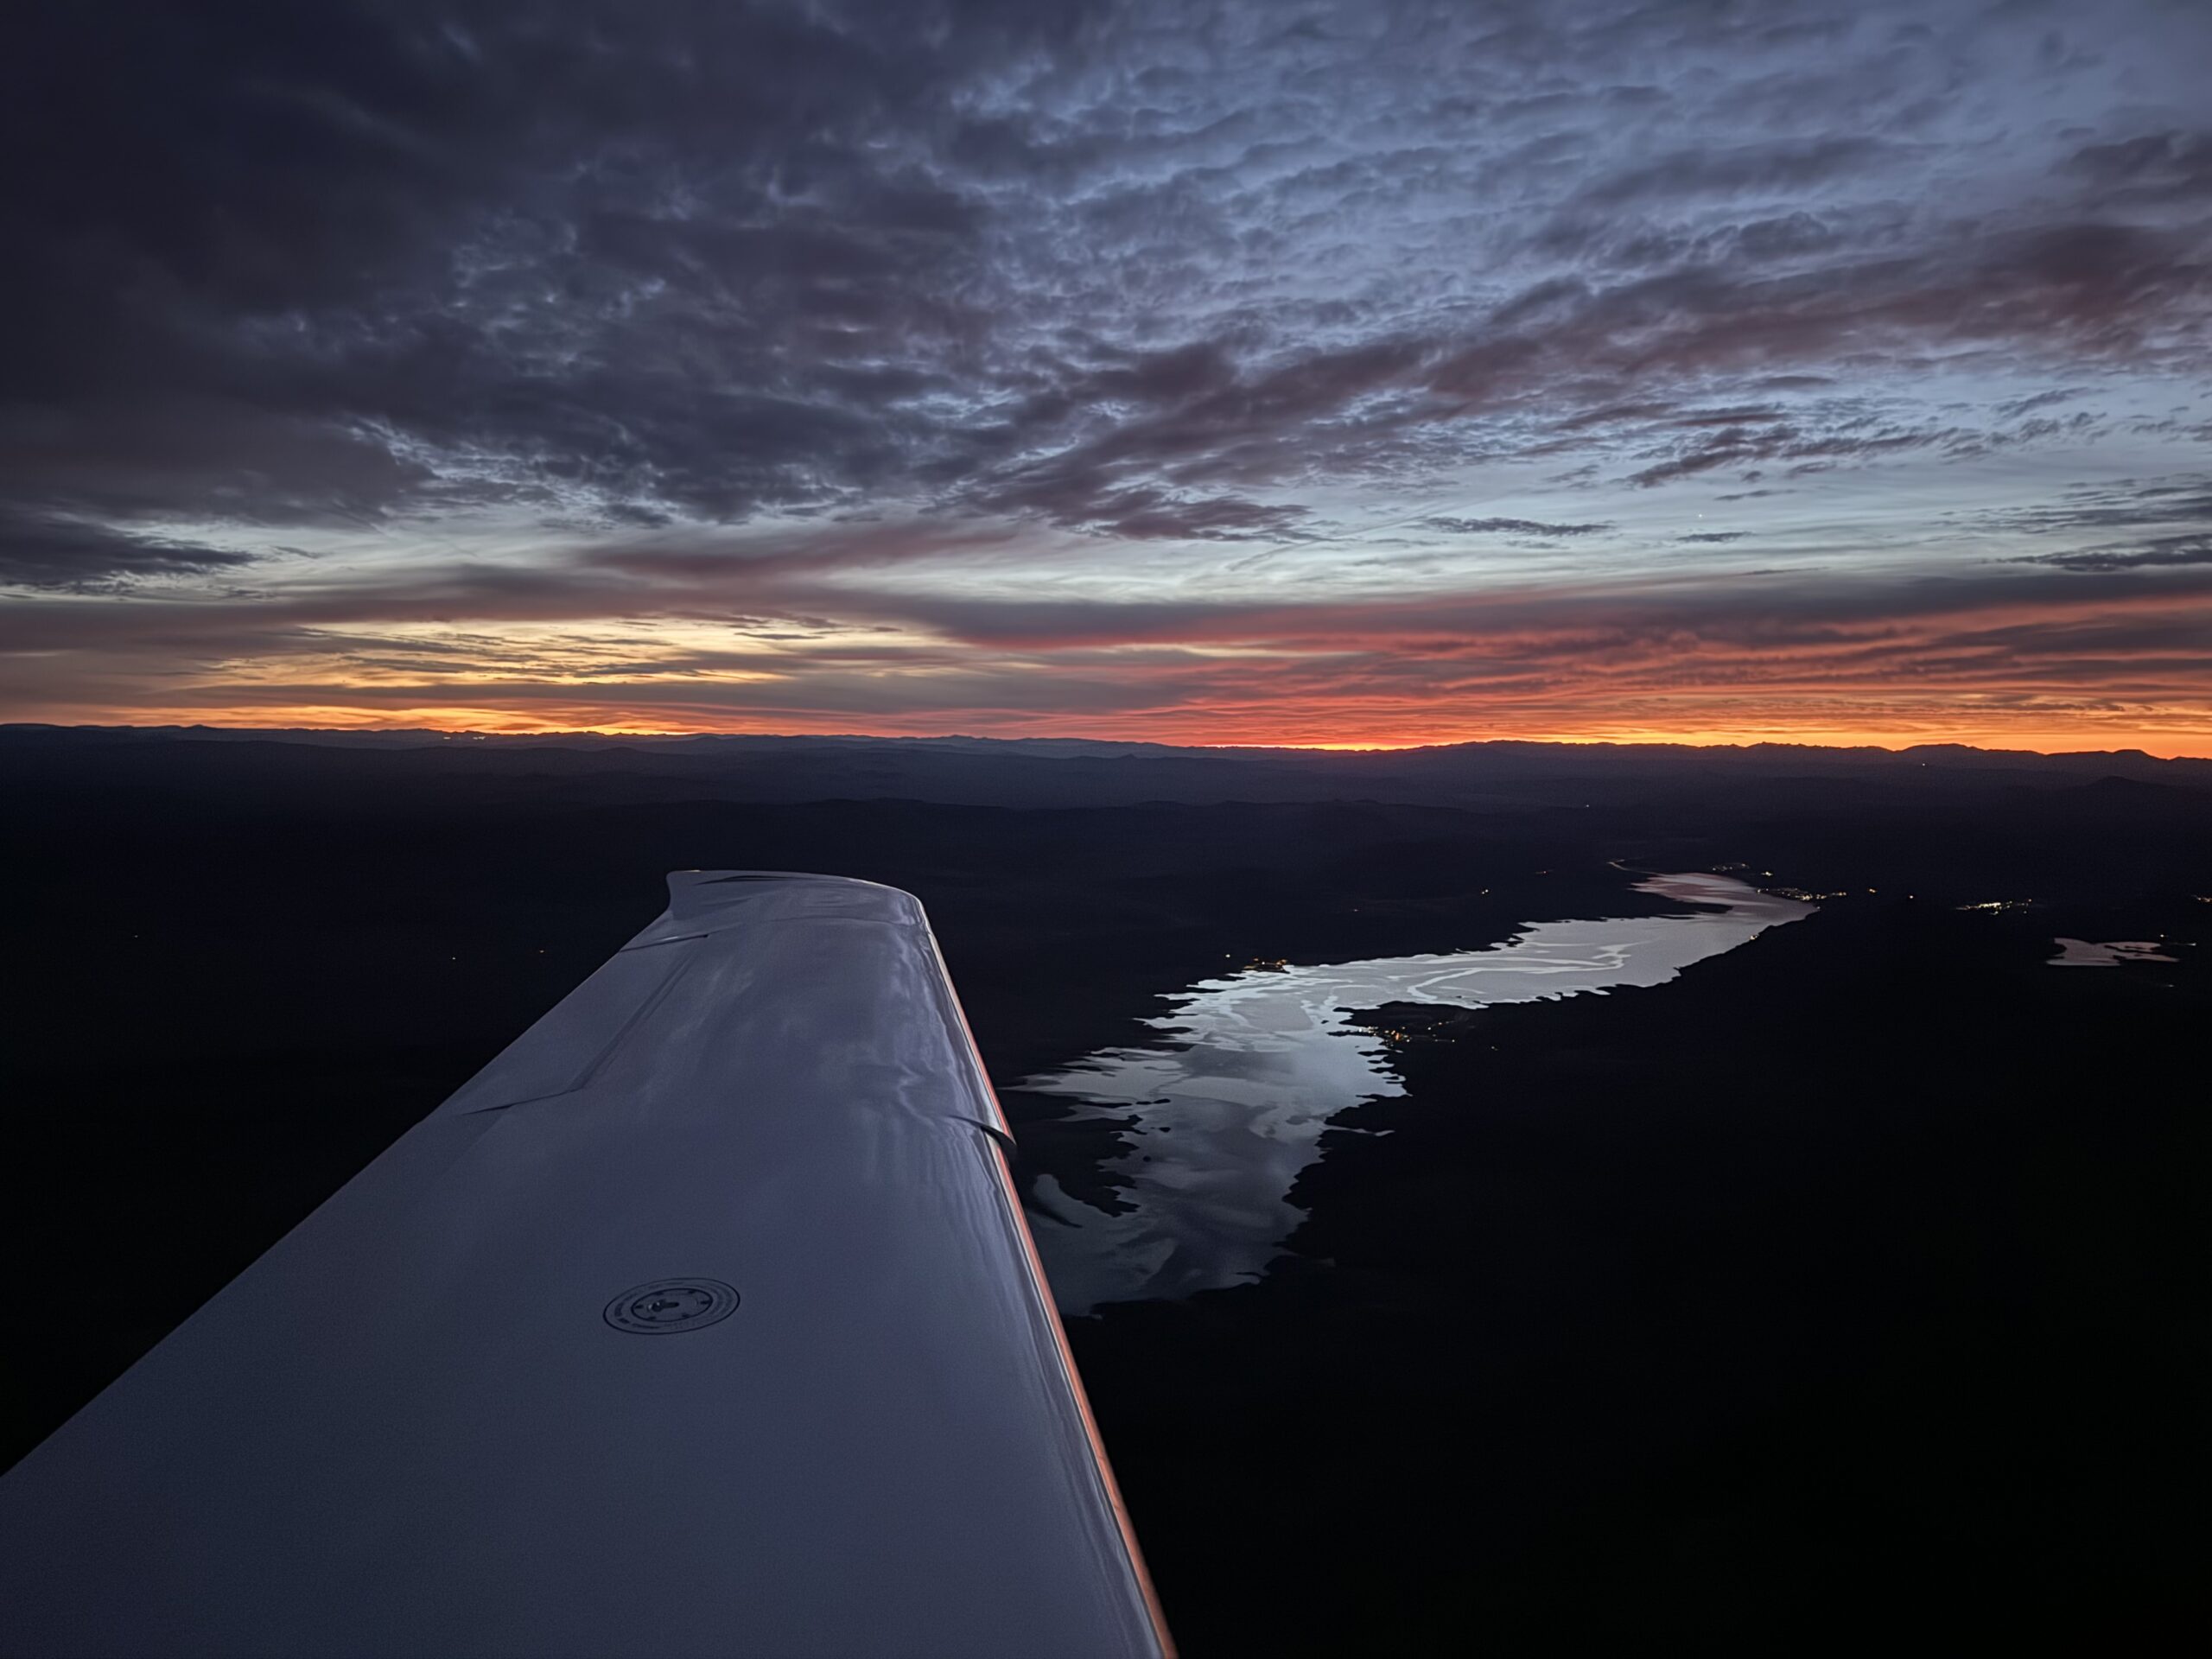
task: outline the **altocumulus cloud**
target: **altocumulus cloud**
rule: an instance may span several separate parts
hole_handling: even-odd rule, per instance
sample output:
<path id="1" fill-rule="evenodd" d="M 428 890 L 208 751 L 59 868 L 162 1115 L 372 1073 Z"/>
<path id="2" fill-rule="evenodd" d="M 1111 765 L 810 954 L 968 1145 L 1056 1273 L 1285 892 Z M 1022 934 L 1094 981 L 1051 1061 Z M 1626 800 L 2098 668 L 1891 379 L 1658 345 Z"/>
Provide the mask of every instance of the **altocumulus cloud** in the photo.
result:
<path id="1" fill-rule="evenodd" d="M 2202 551 L 2212 165 L 2196 66 L 2212 59 L 2212 12 L 2142 0 L 2103 9 L 1955 0 L 1840 10 L 1585 0 L 1463 7 L 933 1 L 671 8 L 610 4 L 139 3 L 19 16 L 3 60 L 0 294 L 0 692 L 17 715 L 1027 728 L 1323 740 L 1611 731 L 2094 734 L 2212 746 Z"/>

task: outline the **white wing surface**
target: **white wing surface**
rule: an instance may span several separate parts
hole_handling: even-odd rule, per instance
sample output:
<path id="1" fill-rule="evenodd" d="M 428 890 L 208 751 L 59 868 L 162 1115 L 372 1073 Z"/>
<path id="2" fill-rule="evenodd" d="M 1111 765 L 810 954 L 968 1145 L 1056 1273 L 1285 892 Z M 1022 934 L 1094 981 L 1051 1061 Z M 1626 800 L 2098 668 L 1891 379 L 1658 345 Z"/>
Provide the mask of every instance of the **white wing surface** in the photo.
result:
<path id="1" fill-rule="evenodd" d="M 416 1126 L 0 1481 L 0 1652 L 9 1656 L 673 1655 L 1163 1656 L 1168 1646 L 995 1139 L 1005 1129 L 918 902 L 868 882 L 755 872 L 672 875 L 669 910 L 430 1116 Z"/>

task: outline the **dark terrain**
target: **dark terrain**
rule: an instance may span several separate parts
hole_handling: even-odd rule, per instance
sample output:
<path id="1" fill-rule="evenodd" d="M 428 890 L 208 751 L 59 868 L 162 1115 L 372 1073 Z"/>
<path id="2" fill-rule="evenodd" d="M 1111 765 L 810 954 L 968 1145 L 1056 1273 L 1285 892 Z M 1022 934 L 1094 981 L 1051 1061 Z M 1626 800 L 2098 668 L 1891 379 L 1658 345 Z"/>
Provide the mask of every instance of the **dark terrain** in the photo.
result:
<path id="1" fill-rule="evenodd" d="M 1581 1650 L 1594 1640 L 1788 1651 L 1923 1637 L 2130 1647 L 2203 1618 L 2211 1141 L 2205 1038 L 2212 1006 L 2212 763 L 1974 753 L 1481 747 L 1386 756 L 1173 751 L 1142 745 L 355 739 L 0 730 L 10 976 L 4 1207 L 22 1309 L 0 1378 L 0 1464 L 20 1455 L 579 981 L 662 906 L 664 871 L 696 866 L 822 869 L 898 884 L 926 902 L 984 1053 L 1000 1084 L 1135 1037 L 1160 995 L 1252 957 L 1325 961 L 1492 944 L 1527 920 L 1629 913 L 1630 869 L 1713 869 L 1828 896 L 1819 912 L 1651 988 L 1478 1011 L 1394 1010 L 1406 1096 L 1353 1111 L 1294 1196 L 1311 1217 L 1263 1283 L 1074 1322 L 1077 1357 L 1185 1654 Z M 1101 1198 L 1102 1131 L 1010 1096 L 1026 1165 Z M 2058 936 L 2165 941 L 2175 963 L 2052 970 Z"/>

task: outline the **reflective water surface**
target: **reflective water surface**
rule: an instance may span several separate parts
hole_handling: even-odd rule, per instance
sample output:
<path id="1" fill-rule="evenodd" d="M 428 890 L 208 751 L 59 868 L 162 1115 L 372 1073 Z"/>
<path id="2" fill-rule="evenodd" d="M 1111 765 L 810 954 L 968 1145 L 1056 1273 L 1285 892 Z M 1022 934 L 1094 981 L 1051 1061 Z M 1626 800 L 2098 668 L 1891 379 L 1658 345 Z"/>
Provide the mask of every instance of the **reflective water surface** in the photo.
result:
<path id="1" fill-rule="evenodd" d="M 2092 942 L 2069 937 L 2057 937 L 2052 942 L 2060 948 L 2061 954 L 2049 960 L 2050 966 L 2108 968 L 2131 962 L 2173 963 L 2178 959 L 2161 949 L 2161 941 L 2128 941 Z"/>
<path id="2" fill-rule="evenodd" d="M 1066 1195 L 1047 1175 L 1039 1193 L 1067 1225 L 1040 1220 L 1034 1228 L 1058 1302 L 1071 1314 L 1115 1300 L 1177 1297 L 1257 1277 L 1303 1216 L 1287 1198 L 1297 1174 L 1319 1155 L 1319 1139 L 1331 1116 L 1369 1098 L 1403 1093 L 1381 1039 L 1350 1020 L 1350 1013 L 1395 1001 L 1473 1007 L 1661 984 L 1689 965 L 1814 912 L 1815 905 L 1771 896 L 1721 875 L 1689 874 L 1654 876 L 1637 887 L 1699 907 L 1661 917 L 1540 922 L 1493 949 L 1300 967 L 1256 967 L 1199 983 L 1176 996 L 1173 1011 L 1148 1021 L 1160 1036 L 1142 1046 L 1103 1050 L 1064 1070 L 1027 1079 L 1021 1089 L 1071 1098 L 1107 1115 L 1137 1120 L 1127 1134 L 1135 1148 L 1114 1165 L 1128 1209 L 1112 1216 Z"/>

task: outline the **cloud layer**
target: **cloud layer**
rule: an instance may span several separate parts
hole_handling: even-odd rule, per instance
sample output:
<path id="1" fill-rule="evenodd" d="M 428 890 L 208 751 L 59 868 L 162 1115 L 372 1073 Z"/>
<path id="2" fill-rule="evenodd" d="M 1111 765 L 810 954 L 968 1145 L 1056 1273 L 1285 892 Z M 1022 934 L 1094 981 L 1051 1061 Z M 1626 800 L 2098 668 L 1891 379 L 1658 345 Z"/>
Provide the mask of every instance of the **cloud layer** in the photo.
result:
<path id="1" fill-rule="evenodd" d="M 1858 6 L 1822 22 L 1784 5 L 1592 1 L 1464 7 L 1244 4 L 353 5 L 50 7 L 15 25 L 0 117 L 13 156 L 0 212 L 0 707 L 13 717 L 1084 732 L 1208 741 L 1404 741 L 1497 734 L 1958 736 L 2212 751 L 2211 137 L 2200 108 L 2212 12 L 2157 0 L 2079 10 L 2028 0 Z"/>

